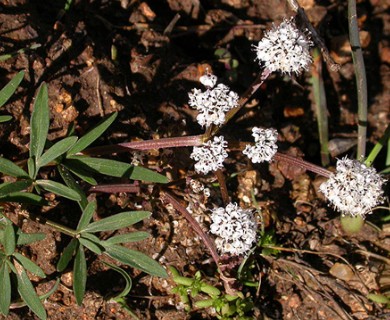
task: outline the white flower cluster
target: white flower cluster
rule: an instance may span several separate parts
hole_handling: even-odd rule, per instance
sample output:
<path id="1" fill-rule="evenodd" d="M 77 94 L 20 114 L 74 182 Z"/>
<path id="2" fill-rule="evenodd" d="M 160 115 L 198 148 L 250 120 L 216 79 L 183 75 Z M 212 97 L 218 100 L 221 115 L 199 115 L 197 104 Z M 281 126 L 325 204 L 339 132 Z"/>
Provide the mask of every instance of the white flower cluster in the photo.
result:
<path id="1" fill-rule="evenodd" d="M 260 163 L 266 161 L 270 161 L 277 151 L 277 146 L 276 144 L 278 136 L 277 130 L 273 129 L 265 129 L 254 127 L 252 130 L 252 135 L 255 139 L 255 146 L 247 145 L 243 151 L 243 154 L 247 155 L 253 163 Z"/>
<path id="2" fill-rule="evenodd" d="M 203 81 L 209 88 L 203 92 L 198 89 L 193 89 L 191 93 L 189 93 L 189 105 L 194 108 L 195 108 L 200 112 L 197 116 L 197 120 L 200 125 L 208 127 L 212 124 L 219 125 L 223 124 L 225 121 L 225 113 L 238 105 L 239 95 L 233 91 L 230 91 L 229 87 L 223 84 L 219 84 L 213 88 L 210 87 L 216 82 L 209 77 L 209 81 L 205 82 Z"/>
<path id="3" fill-rule="evenodd" d="M 382 187 L 385 181 L 372 167 L 368 167 L 360 161 L 344 158 L 337 161 L 336 172 L 325 182 L 320 185 L 320 190 L 326 197 L 334 207 L 344 215 L 348 215 L 355 216 L 359 215 L 364 218 L 366 213 L 372 213 L 371 209 L 383 201 L 383 192 Z"/>
<path id="4" fill-rule="evenodd" d="M 289 74 L 294 73 L 299 74 L 303 69 L 307 70 L 312 61 L 309 48 L 312 44 L 311 40 L 309 40 L 305 33 L 301 31 L 297 28 L 293 19 L 286 19 L 277 27 L 274 25 L 272 29 L 266 32 L 263 38 L 255 48 L 259 62 L 267 69 L 272 72 L 278 71 Z"/>
<path id="5" fill-rule="evenodd" d="M 215 242 L 218 249 L 223 253 L 230 253 L 234 255 L 238 255 L 243 254 L 251 249 L 252 245 L 256 240 L 257 225 L 252 210 L 246 210 L 241 208 L 235 203 L 229 203 L 226 208 L 220 207 L 212 210 L 211 219 L 213 222 L 210 227 L 210 232 L 218 236 Z"/>
<path id="6" fill-rule="evenodd" d="M 196 172 L 206 174 L 211 171 L 215 171 L 219 169 L 223 168 L 223 161 L 228 155 L 225 149 L 227 147 L 227 143 L 222 135 L 218 137 L 214 137 L 213 141 L 210 140 L 200 147 L 194 147 L 190 157 L 197 162 L 195 165 Z"/>

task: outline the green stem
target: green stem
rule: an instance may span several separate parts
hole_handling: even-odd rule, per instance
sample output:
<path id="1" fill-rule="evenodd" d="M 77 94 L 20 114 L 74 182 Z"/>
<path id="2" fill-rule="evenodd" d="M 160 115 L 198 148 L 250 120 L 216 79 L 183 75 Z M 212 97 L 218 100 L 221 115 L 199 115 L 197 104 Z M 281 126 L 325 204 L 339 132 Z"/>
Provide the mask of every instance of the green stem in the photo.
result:
<path id="1" fill-rule="evenodd" d="M 371 166 L 380 151 L 387 142 L 388 141 L 390 141 L 390 125 L 387 127 L 384 134 L 378 142 L 377 142 L 365 161 L 364 163 L 368 166 Z"/>
<path id="2" fill-rule="evenodd" d="M 365 157 L 366 147 L 367 125 L 367 84 L 364 60 L 360 42 L 357 18 L 356 1 L 354 0 L 348 0 L 348 12 L 349 30 L 349 34 L 356 80 L 358 109 L 358 136 L 357 157 L 358 161 Z"/>
<path id="3" fill-rule="evenodd" d="M 329 140 L 328 133 L 328 116 L 326 98 L 325 92 L 325 88 L 322 76 L 322 64 L 320 52 L 318 48 L 313 49 L 313 59 L 314 61 L 312 71 L 312 80 L 313 92 L 315 101 L 314 105 L 316 111 L 320 145 L 321 147 L 321 162 L 324 167 L 328 166 L 330 161 L 329 157 L 328 140 Z"/>

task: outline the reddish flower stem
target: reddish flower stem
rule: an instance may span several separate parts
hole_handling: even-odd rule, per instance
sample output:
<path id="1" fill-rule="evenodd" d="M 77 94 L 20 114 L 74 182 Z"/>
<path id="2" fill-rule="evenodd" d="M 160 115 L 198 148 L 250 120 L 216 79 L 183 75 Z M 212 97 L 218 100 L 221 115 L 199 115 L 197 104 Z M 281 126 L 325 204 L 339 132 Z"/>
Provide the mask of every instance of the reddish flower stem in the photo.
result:
<path id="1" fill-rule="evenodd" d="M 215 173 L 218 180 L 222 198 L 223 201 L 225 206 L 230 202 L 230 198 L 228 192 L 224 175 L 221 169 L 218 169 Z"/>
<path id="2" fill-rule="evenodd" d="M 284 154 L 277 152 L 274 156 L 273 160 L 274 159 L 278 161 L 283 161 L 295 166 L 301 167 L 318 174 L 323 176 L 327 178 L 329 178 L 332 173 L 332 172 L 322 167 L 318 166 L 306 161 L 296 157 L 285 154 Z"/>
<path id="3" fill-rule="evenodd" d="M 90 193 L 119 193 L 123 192 L 130 193 L 137 193 L 140 191 L 140 187 L 138 181 L 134 182 L 136 183 L 130 184 L 112 184 L 98 185 L 90 187 L 88 191 Z"/>
<path id="4" fill-rule="evenodd" d="M 220 258 L 216 250 L 215 246 L 213 242 L 210 238 L 203 230 L 198 223 L 184 207 L 174 196 L 169 193 L 165 191 L 161 191 L 160 196 L 162 201 L 170 203 L 175 209 L 183 215 L 185 219 L 189 222 L 193 229 L 202 239 L 209 250 L 213 259 L 219 269 L 219 262 Z"/>

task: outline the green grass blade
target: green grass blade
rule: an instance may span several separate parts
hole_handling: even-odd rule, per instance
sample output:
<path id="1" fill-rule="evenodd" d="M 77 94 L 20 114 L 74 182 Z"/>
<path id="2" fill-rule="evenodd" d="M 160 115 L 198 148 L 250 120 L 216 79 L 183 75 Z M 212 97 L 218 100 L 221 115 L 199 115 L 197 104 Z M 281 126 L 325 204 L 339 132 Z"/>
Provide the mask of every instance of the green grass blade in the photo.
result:
<path id="1" fill-rule="evenodd" d="M 165 270 L 159 263 L 139 251 L 135 251 L 118 245 L 113 245 L 111 246 L 105 246 L 106 251 L 104 253 L 117 260 L 125 264 L 138 269 L 147 273 L 153 275 L 160 277 L 167 277 L 167 274 Z"/>
<path id="2" fill-rule="evenodd" d="M 75 191 L 68 187 L 60 183 L 49 180 L 36 180 L 36 184 L 41 187 L 45 190 L 56 194 L 75 201 L 80 201 L 81 197 L 77 191 Z"/>
<path id="3" fill-rule="evenodd" d="M 43 83 L 39 88 L 37 96 L 36 96 L 32 112 L 30 126 L 31 126 L 30 143 L 30 157 L 35 159 L 36 162 L 39 159 L 43 152 L 47 137 L 49 128 L 49 119 L 48 92 L 47 85 Z"/>
<path id="4" fill-rule="evenodd" d="M 1 157 L 0 158 L 0 172 L 1 172 L 6 175 L 12 176 L 18 178 L 29 178 L 29 177 L 28 173 L 15 164 L 11 161 L 5 158 Z"/>
<path id="5" fill-rule="evenodd" d="M 68 265 L 73 256 L 78 244 L 78 240 L 74 238 L 73 238 L 63 251 L 57 264 L 57 271 L 60 272 L 64 271 L 65 269 Z"/>
<path id="6" fill-rule="evenodd" d="M 31 180 L 23 180 L 19 181 L 6 183 L 1 184 L 0 187 L 0 196 L 2 196 L 6 195 L 10 193 L 22 191 L 26 189 L 31 186 L 33 181 Z"/>
<path id="7" fill-rule="evenodd" d="M 59 172 L 66 185 L 76 192 L 80 195 L 81 199 L 78 203 L 82 211 L 83 211 L 88 204 L 88 201 L 86 196 L 84 192 L 66 167 L 62 165 L 57 166 L 57 168 Z"/>
<path id="8" fill-rule="evenodd" d="M 3 89 L 1 89 L 0 94 L 0 107 L 2 107 L 9 99 L 14 93 L 24 77 L 24 71 L 20 71 L 17 75 L 13 77 Z"/>
<path id="9" fill-rule="evenodd" d="M 94 128 L 83 136 L 77 142 L 68 152 L 69 155 L 78 153 L 86 148 L 90 145 L 104 133 L 117 117 L 117 113 L 112 113 L 108 118 L 104 120 Z"/>
<path id="10" fill-rule="evenodd" d="M 115 177 L 126 177 L 130 179 L 137 180 L 141 180 L 150 182 L 163 183 L 167 183 L 168 179 L 162 175 L 145 168 L 137 166 L 133 166 L 127 163 L 122 162 L 114 160 L 88 157 L 84 156 L 71 156 L 67 158 L 66 164 L 72 167 L 80 168 L 85 170 L 90 171 L 96 174 L 102 174 Z"/>
<path id="11" fill-rule="evenodd" d="M 78 305 L 81 305 L 82 303 L 85 291 L 87 278 L 87 268 L 85 256 L 84 249 L 82 245 L 79 245 L 76 254 L 74 263 L 73 274 L 74 279 L 73 284 L 74 296 L 75 294 L 76 301 Z"/>
<path id="12" fill-rule="evenodd" d="M 81 216 L 76 230 L 78 231 L 84 229 L 89 224 L 96 209 L 97 208 L 96 201 L 92 201 L 91 203 L 90 201 L 83 211 L 82 215 Z"/>
<path id="13" fill-rule="evenodd" d="M 6 122 L 11 120 L 12 118 L 12 116 L 6 115 L 0 115 L 0 123 Z"/>
<path id="14" fill-rule="evenodd" d="M 141 241 L 147 239 L 150 235 L 149 233 L 140 231 L 141 232 L 135 232 L 114 236 L 106 240 L 105 239 L 105 244 L 111 245 L 116 244 L 124 243 Z"/>
<path id="15" fill-rule="evenodd" d="M 11 301 L 11 284 L 9 270 L 7 263 L 2 263 L 0 266 L 0 285 L 1 289 L 0 300 L 0 313 L 6 316 L 8 314 Z"/>
<path id="16" fill-rule="evenodd" d="M 35 194 L 23 192 L 14 192 L 5 196 L 1 196 L 0 198 L 0 202 L 17 202 L 35 205 L 39 205 L 41 206 L 46 205 L 49 203 L 41 197 Z"/>
<path id="17" fill-rule="evenodd" d="M 104 264 L 108 266 L 112 269 L 119 273 L 125 280 L 126 284 L 123 290 L 118 294 L 114 297 L 111 299 L 115 300 L 124 297 L 126 297 L 129 293 L 131 289 L 132 285 L 132 280 L 128 273 L 126 271 L 119 267 L 113 264 L 106 262 L 102 261 Z"/>
<path id="18" fill-rule="evenodd" d="M 17 252 L 14 252 L 13 256 L 24 268 L 35 275 L 36 275 L 42 278 L 46 278 L 46 275 L 41 268 L 29 259 L 26 257 Z"/>
<path id="19" fill-rule="evenodd" d="M 16 275 L 17 279 L 17 285 L 18 291 L 20 295 L 29 308 L 41 319 L 46 320 L 46 313 L 45 309 L 36 292 L 24 268 L 16 261 L 13 262 L 17 271 Z"/>
<path id="20" fill-rule="evenodd" d="M 99 232 L 106 231 L 115 230 L 129 226 L 134 224 L 146 218 L 150 217 L 151 213 L 146 211 L 134 211 L 130 212 L 123 212 L 100 220 L 92 223 L 86 227 L 81 231 L 88 232 Z"/>
<path id="21" fill-rule="evenodd" d="M 41 156 L 37 162 L 37 168 L 38 168 L 42 167 L 64 154 L 76 143 L 77 139 L 77 137 L 72 136 L 74 137 L 68 137 L 56 143 Z"/>

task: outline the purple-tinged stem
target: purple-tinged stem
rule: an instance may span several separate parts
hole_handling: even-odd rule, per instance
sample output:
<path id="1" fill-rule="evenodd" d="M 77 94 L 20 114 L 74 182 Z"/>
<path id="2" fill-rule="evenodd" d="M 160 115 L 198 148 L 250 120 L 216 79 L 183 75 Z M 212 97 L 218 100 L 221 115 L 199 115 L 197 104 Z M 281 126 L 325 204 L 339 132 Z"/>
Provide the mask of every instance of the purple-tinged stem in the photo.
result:
<path id="1" fill-rule="evenodd" d="M 120 143 L 119 146 L 132 149 L 141 150 L 146 150 L 164 148 L 184 147 L 191 146 L 199 146 L 203 144 L 204 140 L 203 135 L 198 135 L 194 136 L 190 136 L 176 137 L 164 138 L 153 140 L 140 141 L 136 141 L 124 143 Z"/>
<path id="2" fill-rule="evenodd" d="M 140 191 L 140 187 L 138 182 L 136 182 L 132 184 L 126 183 L 128 184 L 110 184 L 98 185 L 90 187 L 88 191 L 90 193 L 119 193 L 123 192 L 128 193 L 137 193 Z"/>
<path id="3" fill-rule="evenodd" d="M 278 152 L 274 155 L 273 159 L 279 161 L 283 161 L 295 166 L 301 167 L 305 169 L 323 176 L 327 178 L 329 178 L 332 173 L 332 172 L 326 169 L 296 157 L 285 154 L 283 154 Z"/>
<path id="4" fill-rule="evenodd" d="M 135 141 L 117 144 L 118 145 L 110 145 L 98 147 L 90 148 L 82 152 L 83 154 L 88 155 L 102 155 L 107 154 L 128 152 L 129 149 L 134 150 L 147 150 L 163 148 L 185 147 L 192 146 L 198 146 L 202 145 L 206 138 L 202 135 L 195 135 L 197 136 L 192 136 L 174 137 L 139 141 Z"/>
<path id="5" fill-rule="evenodd" d="M 238 106 L 228 111 L 225 118 L 226 119 L 223 125 L 226 125 L 243 106 L 247 103 L 250 98 L 261 86 L 269 76 L 272 72 L 267 69 L 264 69 L 257 77 L 251 85 L 240 98 L 238 102 Z M 215 126 L 211 132 L 209 138 L 217 133 L 222 126 L 221 127 Z"/>
<path id="6" fill-rule="evenodd" d="M 225 177 L 221 169 L 218 169 L 215 173 L 218 180 L 222 198 L 223 201 L 225 206 L 230 202 L 230 199 L 227 188 L 226 183 Z"/>
<path id="7" fill-rule="evenodd" d="M 208 248 L 210 252 L 212 257 L 218 268 L 219 268 L 219 262 L 220 258 L 216 250 L 215 246 L 213 242 L 210 238 L 203 230 L 198 223 L 184 207 L 180 203 L 174 196 L 169 193 L 165 191 L 161 191 L 160 196 L 162 201 L 170 203 L 174 208 L 176 210 L 181 213 L 188 222 L 189 222 L 193 229 L 200 237 Z"/>

